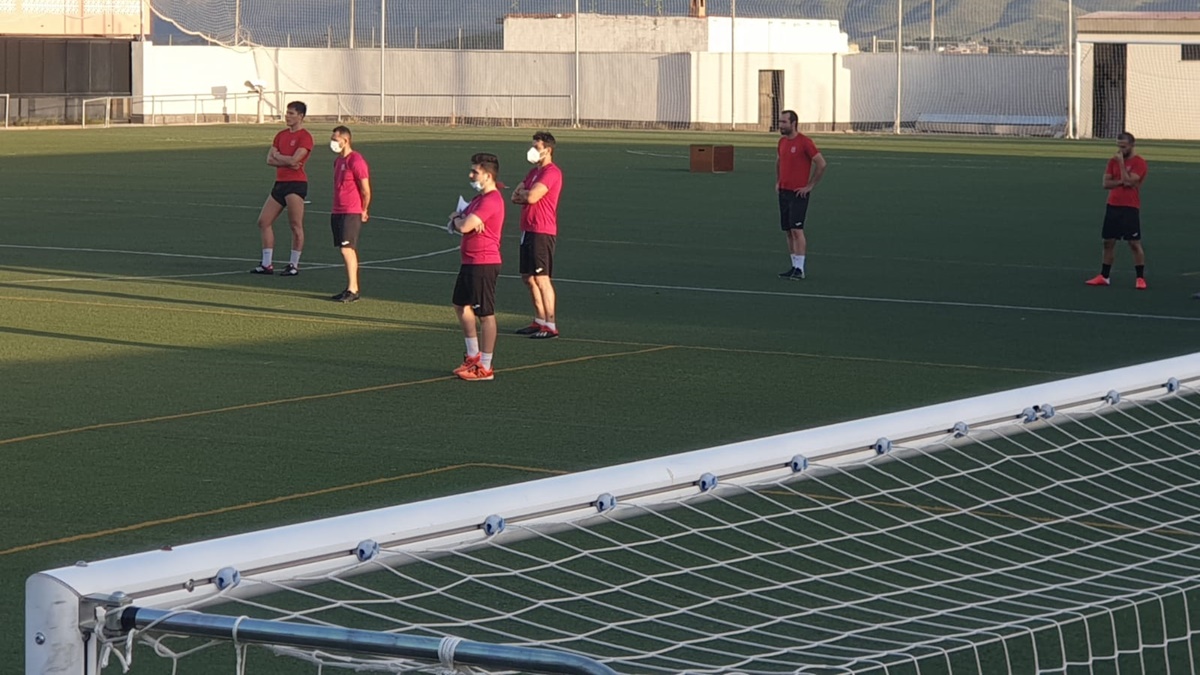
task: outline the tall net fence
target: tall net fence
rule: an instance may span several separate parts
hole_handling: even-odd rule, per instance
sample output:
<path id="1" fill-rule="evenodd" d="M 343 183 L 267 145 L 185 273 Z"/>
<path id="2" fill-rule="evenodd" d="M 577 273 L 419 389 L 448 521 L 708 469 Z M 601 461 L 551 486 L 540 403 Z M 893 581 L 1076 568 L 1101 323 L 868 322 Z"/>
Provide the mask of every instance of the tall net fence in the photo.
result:
<path id="1" fill-rule="evenodd" d="M 517 125 L 546 122 L 588 126 L 771 130 L 782 109 L 795 109 L 805 130 L 894 131 L 1070 135 L 1078 107 L 1072 44 L 1076 17 L 1100 11 L 1195 11 L 1195 0 L 615 0 L 462 0 L 414 2 L 371 0 L 145 0 L 147 21 L 132 28 L 150 39 L 133 47 L 142 75 L 129 94 L 136 100 L 127 117 L 142 122 L 242 121 L 258 115 L 222 104 L 228 96 L 265 92 L 267 115 L 279 114 L 289 95 L 314 97 L 317 117 L 404 123 Z M 106 26 L 103 18 L 138 0 L 86 0 L 62 4 L 25 2 L 0 3 L 0 19 L 58 13 L 64 26 Z"/>

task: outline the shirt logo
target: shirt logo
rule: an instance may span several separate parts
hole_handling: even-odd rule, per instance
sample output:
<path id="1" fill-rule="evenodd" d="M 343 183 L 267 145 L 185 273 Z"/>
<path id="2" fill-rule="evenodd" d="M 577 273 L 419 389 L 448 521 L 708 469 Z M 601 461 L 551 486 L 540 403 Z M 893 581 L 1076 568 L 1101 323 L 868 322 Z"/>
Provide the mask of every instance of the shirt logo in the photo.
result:
<path id="1" fill-rule="evenodd" d="M 797 149 L 795 148 L 797 147 L 792 147 L 790 151 L 791 151 L 792 154 L 795 154 Z"/>

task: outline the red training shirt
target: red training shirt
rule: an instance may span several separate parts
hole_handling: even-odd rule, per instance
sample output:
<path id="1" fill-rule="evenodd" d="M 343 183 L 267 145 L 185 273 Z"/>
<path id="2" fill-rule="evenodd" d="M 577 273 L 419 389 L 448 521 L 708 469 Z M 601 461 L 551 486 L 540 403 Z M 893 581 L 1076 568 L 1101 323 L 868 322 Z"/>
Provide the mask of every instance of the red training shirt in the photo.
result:
<path id="1" fill-rule="evenodd" d="M 505 201 L 499 189 L 483 194 L 479 194 L 473 198 L 464 213 L 466 215 L 475 215 L 484 222 L 484 232 L 475 231 L 464 234 L 460 247 L 462 264 L 479 265 L 502 263 L 500 248 L 501 233 L 505 216 Z"/>
<path id="2" fill-rule="evenodd" d="M 366 161 L 360 153 L 353 151 L 344 157 L 339 155 L 334 162 L 333 214 L 361 214 L 363 210 L 362 196 L 358 186 L 360 181 L 369 179 L 369 169 Z"/>
<path id="3" fill-rule="evenodd" d="M 1107 200 L 1108 205 L 1140 208 L 1140 187 L 1133 187 L 1122 186 L 1110 190 Z M 1124 161 L 1129 174 L 1136 174 L 1144 179 L 1148 169 L 1147 164 L 1141 156 L 1135 156 Z M 1111 157 L 1108 162 L 1106 172 L 1109 177 L 1119 181 L 1121 177 L 1120 166 L 1116 157 Z"/>
<path id="4" fill-rule="evenodd" d="M 281 155 L 292 156 L 301 148 L 307 149 L 308 153 L 300 163 L 300 169 L 294 169 L 284 166 L 276 167 L 276 182 L 307 182 L 307 176 L 304 169 L 304 165 L 311 156 L 314 145 L 312 136 L 305 128 L 294 132 L 289 129 L 284 129 L 275 136 L 273 146 Z"/>
<path id="5" fill-rule="evenodd" d="M 795 138 L 781 137 L 778 146 L 777 188 L 783 190 L 796 190 L 807 186 L 811 175 L 812 159 L 821 153 L 810 138 L 802 134 L 797 134 Z"/>
<path id="6" fill-rule="evenodd" d="M 521 184 L 524 189 L 531 190 L 535 184 L 541 183 L 549 190 L 536 203 L 523 205 L 520 217 L 520 227 L 522 231 L 551 235 L 557 235 L 557 208 L 562 185 L 562 172 L 554 163 L 543 166 L 536 166 L 527 175 Z"/>

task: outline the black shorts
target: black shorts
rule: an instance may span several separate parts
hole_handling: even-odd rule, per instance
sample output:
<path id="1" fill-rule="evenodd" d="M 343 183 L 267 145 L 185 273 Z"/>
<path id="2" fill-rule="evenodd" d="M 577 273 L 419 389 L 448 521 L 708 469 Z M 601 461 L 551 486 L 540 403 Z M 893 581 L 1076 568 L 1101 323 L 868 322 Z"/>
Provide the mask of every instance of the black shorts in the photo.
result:
<path id="1" fill-rule="evenodd" d="M 1109 240 L 1141 241 L 1140 223 L 1140 211 L 1137 207 L 1117 206 L 1109 204 L 1107 208 L 1102 229 L 1102 239 Z"/>
<path id="2" fill-rule="evenodd" d="M 361 214 L 331 214 L 330 219 L 334 248 L 348 248 L 356 250 L 362 224 Z"/>
<path id="3" fill-rule="evenodd" d="M 519 252 L 519 270 L 521 275 L 544 276 L 552 276 L 553 261 L 556 243 L 556 236 L 547 234 L 522 231 Z"/>
<path id="4" fill-rule="evenodd" d="M 480 317 L 495 315 L 495 296 L 496 284 L 502 266 L 498 264 L 478 265 L 462 264 L 457 278 L 453 294 L 453 304 L 462 307 L 471 307 L 475 315 Z"/>
<path id="5" fill-rule="evenodd" d="M 270 194 L 271 198 L 281 205 L 286 206 L 286 197 L 290 194 L 296 194 L 302 199 L 306 199 L 308 190 L 308 183 L 305 181 L 288 181 L 284 182 L 276 182 Z"/>
<path id="6" fill-rule="evenodd" d="M 811 195 L 799 196 L 792 190 L 778 190 L 779 198 L 780 220 L 781 229 L 787 231 L 796 229 L 803 230 Z"/>

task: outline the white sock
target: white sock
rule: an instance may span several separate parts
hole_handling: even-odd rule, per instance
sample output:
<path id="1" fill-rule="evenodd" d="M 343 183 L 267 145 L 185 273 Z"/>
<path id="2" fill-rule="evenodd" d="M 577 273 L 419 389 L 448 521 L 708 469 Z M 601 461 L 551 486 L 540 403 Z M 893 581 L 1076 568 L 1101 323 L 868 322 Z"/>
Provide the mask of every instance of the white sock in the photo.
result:
<path id="1" fill-rule="evenodd" d="M 543 319 L 539 318 L 535 318 L 534 321 L 537 325 L 542 326 L 544 326 L 548 323 Z"/>
<path id="2" fill-rule="evenodd" d="M 302 252 L 298 250 L 291 250 L 290 260 L 290 264 L 295 267 L 297 267 L 300 260 L 301 254 Z"/>
<path id="3" fill-rule="evenodd" d="M 480 363 L 481 367 L 487 370 L 491 370 L 492 367 L 493 355 L 492 353 L 480 353 Z"/>
<path id="4" fill-rule="evenodd" d="M 468 357 L 474 357 L 479 354 L 480 354 L 478 337 L 472 337 L 468 338 L 465 338 L 466 349 Z"/>
<path id="5" fill-rule="evenodd" d="M 794 257 L 795 261 L 794 266 L 798 268 L 803 272 L 805 265 L 805 255 L 798 255 Z"/>
<path id="6" fill-rule="evenodd" d="M 553 332 L 557 332 L 556 326 L 556 322 L 547 322 L 544 324 L 546 328 Z"/>
<path id="7" fill-rule="evenodd" d="M 266 267 L 270 267 L 272 264 L 273 252 L 273 248 L 263 248 L 262 253 L 261 266 L 265 268 Z"/>

